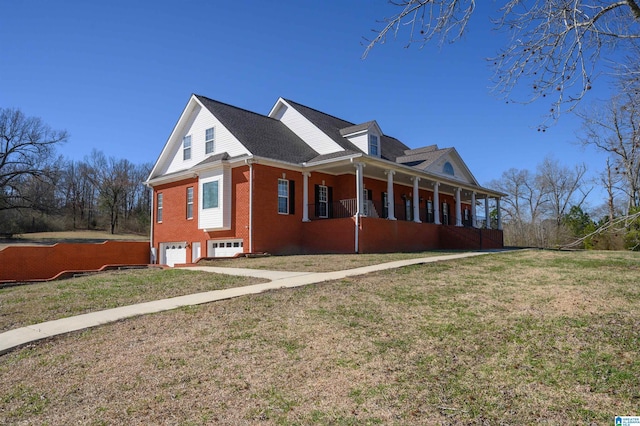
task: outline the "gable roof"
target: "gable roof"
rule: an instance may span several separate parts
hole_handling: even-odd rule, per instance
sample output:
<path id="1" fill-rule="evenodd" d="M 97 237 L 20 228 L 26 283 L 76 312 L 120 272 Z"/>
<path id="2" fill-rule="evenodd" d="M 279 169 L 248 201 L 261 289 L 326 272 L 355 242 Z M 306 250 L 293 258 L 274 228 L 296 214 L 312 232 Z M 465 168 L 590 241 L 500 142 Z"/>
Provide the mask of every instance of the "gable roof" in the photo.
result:
<path id="1" fill-rule="evenodd" d="M 305 162 L 320 155 L 308 145 L 279 120 L 230 105 L 199 95 L 193 95 L 212 113 L 253 155 L 298 164 Z"/>
<path id="2" fill-rule="evenodd" d="M 348 133 L 352 133 L 356 129 L 364 130 L 372 123 L 369 122 L 358 125 L 350 122 L 330 115 L 287 99 L 283 99 L 288 103 L 347 152 L 362 152 L 357 146 L 344 137 L 342 132 L 346 129 Z M 384 135 L 381 136 L 381 158 L 395 162 L 396 158 L 410 148 L 395 138 Z"/>
<path id="3" fill-rule="evenodd" d="M 360 132 L 368 129 L 373 126 L 377 127 L 378 131 L 380 131 L 380 129 L 375 120 L 373 120 L 364 123 L 340 129 L 340 135 L 345 136 Z"/>
<path id="4" fill-rule="evenodd" d="M 415 149 L 407 150 L 404 151 L 404 155 L 397 157 L 396 162 L 418 168 L 424 170 L 439 159 L 451 152 L 452 148 L 446 148 L 440 149 L 435 145 Z"/>

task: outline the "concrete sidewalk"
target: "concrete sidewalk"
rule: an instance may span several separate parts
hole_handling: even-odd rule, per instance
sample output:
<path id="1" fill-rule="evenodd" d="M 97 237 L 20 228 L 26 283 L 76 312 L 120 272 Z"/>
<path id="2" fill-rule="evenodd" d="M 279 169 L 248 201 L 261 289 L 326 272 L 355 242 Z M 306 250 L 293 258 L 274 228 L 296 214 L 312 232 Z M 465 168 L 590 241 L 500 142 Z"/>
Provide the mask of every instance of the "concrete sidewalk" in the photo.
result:
<path id="1" fill-rule="evenodd" d="M 270 282 L 222 290 L 218 290 L 176 297 L 115 308 L 41 323 L 15 329 L 0 334 L 0 355 L 22 345 L 43 339 L 121 320 L 141 315 L 166 311 L 182 307 L 207 303 L 283 288 L 291 288 L 328 281 L 406 266 L 484 255 L 490 252 L 471 252 L 456 254 L 403 260 L 346 270 L 321 273 L 272 271 L 236 268 L 208 267 L 187 267 L 183 269 L 271 279 Z"/>

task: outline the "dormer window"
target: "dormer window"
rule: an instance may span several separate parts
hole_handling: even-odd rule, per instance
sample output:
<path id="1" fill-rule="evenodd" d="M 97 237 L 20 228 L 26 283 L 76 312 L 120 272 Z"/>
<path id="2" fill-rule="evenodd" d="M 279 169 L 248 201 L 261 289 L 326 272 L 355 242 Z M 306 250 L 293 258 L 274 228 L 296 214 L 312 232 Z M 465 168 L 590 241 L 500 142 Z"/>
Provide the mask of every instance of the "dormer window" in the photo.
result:
<path id="1" fill-rule="evenodd" d="M 190 160 L 191 158 L 191 136 L 189 135 L 183 137 L 183 160 Z"/>
<path id="2" fill-rule="evenodd" d="M 379 154 L 379 139 L 377 135 L 369 135 L 369 155 L 376 156 L 380 155 Z"/>
<path id="3" fill-rule="evenodd" d="M 453 166 L 452 166 L 450 162 L 446 162 L 443 167 L 443 173 L 453 176 L 455 175 Z"/>

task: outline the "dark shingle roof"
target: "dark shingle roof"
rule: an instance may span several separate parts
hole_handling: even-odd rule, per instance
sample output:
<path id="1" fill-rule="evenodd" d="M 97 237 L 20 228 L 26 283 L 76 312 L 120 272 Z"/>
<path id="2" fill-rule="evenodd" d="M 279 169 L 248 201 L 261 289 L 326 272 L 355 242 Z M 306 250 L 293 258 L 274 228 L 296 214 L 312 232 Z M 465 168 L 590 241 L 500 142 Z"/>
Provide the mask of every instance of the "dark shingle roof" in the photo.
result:
<path id="1" fill-rule="evenodd" d="M 320 155 L 280 121 L 266 116 L 216 101 L 200 95 L 195 95 L 200 102 L 250 151 L 253 155 L 298 164 L 309 160 Z"/>
<path id="2" fill-rule="evenodd" d="M 360 127 L 355 124 L 308 107 L 287 99 L 284 100 L 292 106 L 333 140 L 346 151 L 362 152 L 358 147 L 342 136 L 341 130 L 347 128 Z M 381 157 L 386 160 L 395 161 L 398 156 L 404 155 L 404 151 L 410 148 L 395 138 L 389 136 L 383 135 L 381 139 Z M 362 124 L 368 126 L 370 122 Z"/>
<path id="3" fill-rule="evenodd" d="M 340 134 L 343 136 L 347 135 L 361 131 L 368 129 L 374 122 L 375 121 L 370 121 L 361 124 L 348 127 L 341 129 L 340 130 Z"/>

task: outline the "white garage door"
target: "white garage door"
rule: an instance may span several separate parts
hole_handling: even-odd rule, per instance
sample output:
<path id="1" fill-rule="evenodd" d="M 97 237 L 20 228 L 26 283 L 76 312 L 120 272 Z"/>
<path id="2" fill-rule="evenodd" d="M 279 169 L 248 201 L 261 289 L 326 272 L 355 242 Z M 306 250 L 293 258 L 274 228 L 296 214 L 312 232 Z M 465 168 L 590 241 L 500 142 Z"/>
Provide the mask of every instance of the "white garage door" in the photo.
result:
<path id="1" fill-rule="evenodd" d="M 173 267 L 175 264 L 186 263 L 186 243 L 182 242 L 178 243 L 162 243 L 162 256 L 161 263 Z"/>
<path id="2" fill-rule="evenodd" d="M 212 240 L 208 241 L 207 254 L 208 257 L 232 257 L 239 253 L 243 253 L 243 242 L 240 238 L 235 240 L 226 240 L 222 241 L 216 240 Z"/>

